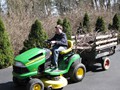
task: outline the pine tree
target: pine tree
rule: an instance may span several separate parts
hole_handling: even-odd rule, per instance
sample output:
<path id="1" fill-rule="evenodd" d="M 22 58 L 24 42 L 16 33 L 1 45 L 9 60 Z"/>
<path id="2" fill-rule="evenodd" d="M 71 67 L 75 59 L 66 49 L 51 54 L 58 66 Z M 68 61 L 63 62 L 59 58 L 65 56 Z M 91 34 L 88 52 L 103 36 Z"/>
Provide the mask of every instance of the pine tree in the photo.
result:
<path id="1" fill-rule="evenodd" d="M 113 29 L 119 30 L 120 32 L 120 15 L 116 14 L 115 14 L 113 18 L 113 24 L 112 25 Z"/>
<path id="2" fill-rule="evenodd" d="M 108 24 L 108 29 L 111 30 L 113 29 L 113 27 L 111 23 Z"/>
<path id="3" fill-rule="evenodd" d="M 96 26 L 95 30 L 99 32 L 106 32 L 105 28 L 106 30 L 105 25 L 105 23 L 102 17 L 98 17 L 97 21 L 96 22 Z"/>
<path id="4" fill-rule="evenodd" d="M 24 48 L 19 52 L 21 53 L 29 49 L 36 47 L 41 47 L 39 48 L 46 47 L 46 44 L 44 43 L 47 38 L 47 35 L 44 30 L 40 21 L 36 20 L 34 24 L 32 25 L 30 33 L 28 37 L 28 40 L 25 40 L 24 43 Z"/>
<path id="5" fill-rule="evenodd" d="M 71 40 L 72 29 L 70 23 L 66 17 L 63 21 L 63 32 L 65 32 L 67 36 L 67 39 Z"/>
<path id="6" fill-rule="evenodd" d="M 8 37 L 8 35 L 6 31 L 3 23 L 1 19 L 0 20 L 0 69 L 3 68 L 10 66 L 13 62 L 13 60 L 14 56 L 12 47 Z"/>
<path id="7" fill-rule="evenodd" d="M 63 23 L 61 19 L 58 19 L 57 24 L 58 25 L 62 25 Z"/>
<path id="8" fill-rule="evenodd" d="M 90 22 L 89 17 L 87 13 L 85 13 L 83 20 L 83 26 L 87 31 L 88 33 L 90 30 Z"/>

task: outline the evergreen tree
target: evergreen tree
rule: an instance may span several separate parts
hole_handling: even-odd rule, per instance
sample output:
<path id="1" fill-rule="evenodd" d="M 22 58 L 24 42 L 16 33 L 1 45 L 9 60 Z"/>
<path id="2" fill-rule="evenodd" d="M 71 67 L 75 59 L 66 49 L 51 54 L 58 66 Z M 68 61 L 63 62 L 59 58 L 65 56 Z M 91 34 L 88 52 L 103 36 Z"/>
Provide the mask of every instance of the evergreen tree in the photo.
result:
<path id="1" fill-rule="evenodd" d="M 113 29 L 119 30 L 120 32 L 120 15 L 116 14 L 115 15 L 113 18 L 113 24 L 112 25 Z"/>
<path id="2" fill-rule="evenodd" d="M 105 25 L 105 23 L 102 17 L 98 17 L 97 21 L 96 22 L 96 26 L 95 30 L 99 32 L 106 32 L 105 28 L 106 30 Z"/>
<path id="3" fill-rule="evenodd" d="M 14 56 L 12 47 L 8 37 L 8 35 L 6 31 L 3 23 L 1 19 L 0 20 L 0 69 L 3 68 L 10 66 L 13 62 L 13 60 Z"/>
<path id="4" fill-rule="evenodd" d="M 57 24 L 58 25 L 62 25 L 63 23 L 61 19 L 58 19 Z"/>
<path id="5" fill-rule="evenodd" d="M 70 23 L 66 17 L 63 21 L 63 32 L 65 32 L 67 36 L 67 39 L 71 40 L 72 29 Z"/>
<path id="6" fill-rule="evenodd" d="M 90 22 L 89 17 L 87 13 L 85 13 L 83 20 L 83 26 L 87 31 L 88 33 L 90 30 Z"/>
<path id="7" fill-rule="evenodd" d="M 113 25 L 112 27 L 111 23 L 108 24 L 108 29 L 111 30 L 113 29 Z"/>
<path id="8" fill-rule="evenodd" d="M 44 43 L 47 38 L 47 36 L 44 30 L 43 29 L 43 28 L 40 21 L 36 20 L 34 24 L 32 25 L 30 33 L 28 37 L 28 40 L 25 40 L 24 43 L 24 48 L 19 52 L 21 53 L 29 49 L 36 47 L 42 47 L 40 48 L 45 47 L 46 47 L 46 44 Z"/>

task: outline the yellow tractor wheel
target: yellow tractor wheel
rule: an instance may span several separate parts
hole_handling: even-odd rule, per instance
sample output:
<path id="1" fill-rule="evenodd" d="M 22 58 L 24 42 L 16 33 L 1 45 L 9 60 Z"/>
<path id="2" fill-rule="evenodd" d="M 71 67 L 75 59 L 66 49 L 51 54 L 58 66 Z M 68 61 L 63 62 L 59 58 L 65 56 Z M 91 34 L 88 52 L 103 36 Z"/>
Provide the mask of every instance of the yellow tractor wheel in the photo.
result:
<path id="1" fill-rule="evenodd" d="M 70 75 L 70 79 L 74 82 L 76 82 L 80 81 L 84 78 L 86 71 L 86 70 L 85 66 L 81 63 L 78 64 L 76 63 L 72 65 L 70 70 L 70 74 L 68 75 Z"/>
<path id="2" fill-rule="evenodd" d="M 27 86 L 27 90 L 44 90 L 44 85 L 42 81 L 38 79 L 31 79 L 28 84 Z"/>

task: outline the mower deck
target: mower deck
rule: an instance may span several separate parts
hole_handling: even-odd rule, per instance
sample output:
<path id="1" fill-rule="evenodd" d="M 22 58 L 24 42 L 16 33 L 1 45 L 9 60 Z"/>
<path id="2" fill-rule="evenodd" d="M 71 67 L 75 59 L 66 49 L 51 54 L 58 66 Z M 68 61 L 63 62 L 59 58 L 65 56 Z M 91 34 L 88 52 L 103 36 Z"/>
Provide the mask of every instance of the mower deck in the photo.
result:
<path id="1" fill-rule="evenodd" d="M 68 83 L 67 79 L 62 76 L 58 76 L 58 78 L 57 79 L 53 78 L 52 79 L 42 78 L 41 80 L 44 84 L 46 88 L 59 89 L 65 87 Z"/>

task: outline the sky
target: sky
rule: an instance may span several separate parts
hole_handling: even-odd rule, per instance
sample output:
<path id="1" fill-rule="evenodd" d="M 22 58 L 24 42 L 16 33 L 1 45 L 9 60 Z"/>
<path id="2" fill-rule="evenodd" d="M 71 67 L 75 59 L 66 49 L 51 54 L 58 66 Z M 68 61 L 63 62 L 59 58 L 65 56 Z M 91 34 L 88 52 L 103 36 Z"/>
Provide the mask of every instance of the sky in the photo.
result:
<path id="1" fill-rule="evenodd" d="M 7 5 L 7 1 L 5 0 L 0 0 L 0 6 L 1 8 L 3 13 L 7 13 L 7 8 L 8 10 Z"/>
<path id="2" fill-rule="evenodd" d="M 7 13 L 8 8 L 7 4 L 7 0 L 0 0 L 0 6 L 2 10 L 2 11 L 4 14 Z M 51 10 L 52 8 L 51 13 L 53 15 L 58 15 L 58 11 L 56 5 L 54 4 L 55 2 L 55 0 L 50 0 L 54 3 L 51 5 Z M 111 0 L 111 5 L 112 7 L 115 2 L 116 4 L 118 0 Z M 97 7 L 100 7 L 99 2 L 99 0 L 97 0 Z M 104 0 L 107 1 L 103 4 L 105 4 L 109 1 L 108 0 Z M 96 7 L 96 6 L 95 5 L 95 7 Z"/>

